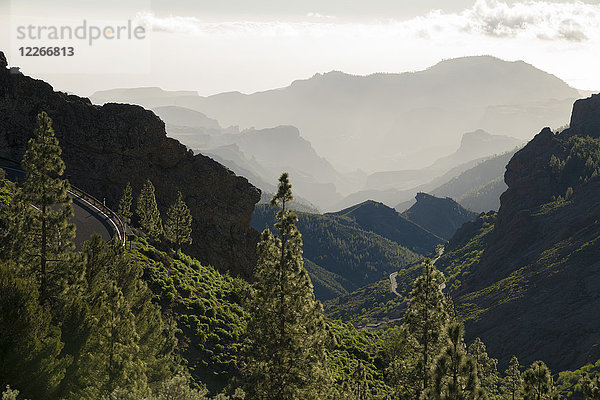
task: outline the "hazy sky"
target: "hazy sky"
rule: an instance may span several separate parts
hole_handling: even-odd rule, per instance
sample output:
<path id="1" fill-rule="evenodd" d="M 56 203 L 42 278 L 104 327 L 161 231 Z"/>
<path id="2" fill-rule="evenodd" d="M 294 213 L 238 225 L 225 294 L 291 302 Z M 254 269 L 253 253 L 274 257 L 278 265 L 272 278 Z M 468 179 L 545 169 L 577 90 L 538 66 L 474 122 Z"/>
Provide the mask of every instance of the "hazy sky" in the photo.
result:
<path id="1" fill-rule="evenodd" d="M 67 60 L 19 59 L 24 72 L 49 81 L 58 89 L 88 95 L 97 90 L 116 87 L 159 86 L 165 89 L 197 90 L 202 95 L 234 90 L 248 93 L 288 85 L 294 80 L 307 78 L 318 72 L 337 70 L 360 75 L 378 72 L 400 72 L 423 69 L 443 59 L 469 55 L 489 54 L 508 60 L 521 59 L 556 75 L 579 89 L 600 90 L 600 0 L 579 1 L 413 0 L 328 1 L 238 0 L 201 1 L 197 0 L 53 0 L 0 0 L 0 49 L 15 52 L 20 44 L 13 39 L 15 25 L 30 21 L 58 24 L 59 20 L 79 21 L 83 19 L 117 24 L 130 19 L 151 29 L 143 43 L 126 43 L 132 47 L 115 48 L 109 42 L 89 48 L 79 42 L 79 54 L 102 54 L 101 61 L 92 58 Z M 58 65 L 69 74 L 49 73 Z M 145 62 L 134 70 L 128 67 L 141 60 Z M 84 74 L 73 74 L 71 68 Z"/>

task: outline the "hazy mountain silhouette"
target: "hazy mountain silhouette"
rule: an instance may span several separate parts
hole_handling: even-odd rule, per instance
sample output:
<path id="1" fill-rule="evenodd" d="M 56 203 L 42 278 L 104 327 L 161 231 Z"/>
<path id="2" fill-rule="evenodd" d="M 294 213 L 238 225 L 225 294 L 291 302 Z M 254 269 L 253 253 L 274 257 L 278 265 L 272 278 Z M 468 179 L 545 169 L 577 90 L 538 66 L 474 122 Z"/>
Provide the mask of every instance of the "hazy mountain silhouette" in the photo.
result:
<path id="1" fill-rule="evenodd" d="M 507 164 L 516 151 L 510 151 L 481 162 L 473 168 L 467 170 L 431 191 L 432 195 L 450 197 L 456 200 L 463 206 L 471 210 L 478 212 L 486 212 L 492 210 L 498 210 L 500 203 L 500 195 L 508 188 L 504 182 L 504 174 Z M 398 209 L 403 205 L 399 204 L 396 208 Z"/>
<path id="2" fill-rule="evenodd" d="M 397 189 L 401 190 L 415 188 L 438 177 L 445 176 L 444 180 L 449 177 L 446 173 L 450 172 L 450 175 L 458 175 L 475 163 L 487 157 L 514 149 L 525 143 L 522 140 L 502 135 L 493 135 L 483 130 L 477 130 L 463 134 L 459 148 L 453 153 L 437 160 L 431 165 L 426 168 L 415 170 L 391 171 L 379 172 L 369 175 L 364 190 L 376 190 Z"/>
<path id="3" fill-rule="evenodd" d="M 459 149 L 451 155 L 436 160 L 428 169 L 445 171 L 470 161 L 474 160 L 515 149 L 525 143 L 526 141 L 503 135 L 493 135 L 483 130 L 479 129 L 475 131 L 463 134 Z"/>
<path id="4" fill-rule="evenodd" d="M 187 127 L 220 130 L 221 128 L 218 121 L 208 117 L 201 112 L 182 107 L 172 106 L 160 106 L 152 109 L 152 111 L 164 121 L 168 128 L 169 126 L 181 128 Z"/>
<path id="5" fill-rule="evenodd" d="M 148 98 L 142 98 L 143 90 L 139 89 L 130 96 L 123 90 L 96 93 L 92 98 L 95 102 L 112 101 L 136 102 L 149 107 L 164 105 L 177 105 L 200 111 L 216 119 L 225 126 L 234 125 L 262 128 L 280 125 L 293 125 L 298 127 L 305 138 L 312 143 L 316 151 L 336 165 L 352 170 L 359 168 L 373 172 L 379 170 L 417 169 L 425 167 L 444 154 L 463 132 L 481 128 L 491 132 L 507 133 L 526 140 L 543 125 L 561 126 L 568 122 L 570 109 L 574 100 L 580 96 L 579 92 L 556 77 L 521 61 L 508 62 L 488 56 L 446 60 L 424 71 L 398 74 L 375 74 L 367 76 L 354 76 L 338 72 L 318 74 L 309 79 L 295 81 L 288 87 L 248 95 L 234 92 L 202 97 L 192 94 L 177 95 L 173 92 L 158 93 L 150 88 Z"/>
<path id="6" fill-rule="evenodd" d="M 306 203 L 311 203 L 321 208 L 326 208 L 341 199 L 336 187 L 343 178 L 328 161 L 318 155 L 307 140 L 301 137 L 297 128 L 290 126 L 280 126 L 273 128 L 258 130 L 251 129 L 236 133 L 228 133 L 224 131 L 219 134 L 207 135 L 177 133 L 172 135 L 185 143 L 197 152 L 211 156 L 234 171 L 246 177 L 254 184 L 262 190 L 272 193 L 274 185 L 282 171 L 288 172 L 296 194 L 306 199 Z"/>
<path id="7" fill-rule="evenodd" d="M 399 175 L 407 171 L 398 171 L 386 172 L 372 175 L 379 175 L 381 183 L 385 177 L 387 184 L 387 188 L 362 190 L 351 194 L 345 197 L 336 204 L 333 208 L 340 209 L 349 207 L 353 204 L 359 203 L 371 199 L 381 202 L 400 211 L 404 211 L 415 203 L 414 197 L 419 192 L 433 193 L 438 196 L 450 197 L 455 198 L 455 191 L 451 190 L 446 192 L 437 188 L 448 183 L 462 174 L 489 160 L 496 158 L 498 156 L 492 156 L 483 158 L 472 160 L 457 166 L 423 184 L 413 187 L 407 189 L 402 187 L 402 183 L 400 179 L 394 180 L 395 174 Z M 482 182 L 476 181 L 474 183 L 470 181 L 471 177 L 467 174 L 461 181 L 461 185 L 464 186 L 464 191 L 460 191 L 456 199 L 470 191 L 490 182 L 502 174 L 507 161 L 502 164 L 490 166 L 489 174 L 485 175 Z M 474 170 L 473 176 L 483 172 L 483 170 Z M 425 169 L 420 171 L 425 175 L 429 172 Z M 490 174 L 494 176 L 487 179 Z"/>
<path id="8" fill-rule="evenodd" d="M 94 103 L 99 104 L 114 102 L 140 104 L 155 104 L 151 106 L 147 106 L 147 108 L 152 108 L 165 104 L 165 100 L 189 96 L 196 96 L 198 92 L 192 91 L 166 91 L 158 87 L 141 87 L 139 88 L 119 88 L 96 92 L 90 98 Z"/>

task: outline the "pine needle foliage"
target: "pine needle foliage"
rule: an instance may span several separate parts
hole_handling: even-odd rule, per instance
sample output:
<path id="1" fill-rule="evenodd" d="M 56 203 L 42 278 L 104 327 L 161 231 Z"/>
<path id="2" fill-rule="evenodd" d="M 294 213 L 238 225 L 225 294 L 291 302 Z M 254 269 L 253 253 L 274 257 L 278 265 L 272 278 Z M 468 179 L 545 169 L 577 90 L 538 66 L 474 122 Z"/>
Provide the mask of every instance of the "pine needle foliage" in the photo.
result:
<path id="1" fill-rule="evenodd" d="M 315 301 L 312 283 L 303 265 L 301 236 L 295 225 L 297 217 L 287 206 L 293 197 L 287 173 L 280 176 L 278 192 L 271 201 L 271 205 L 280 207 L 276 225 L 277 237 L 268 228 L 262 233 L 258 248 L 258 262 L 255 274 L 256 281 L 249 306 L 250 318 L 247 329 L 248 345 L 246 349 L 246 360 L 243 369 L 245 390 L 249 398 L 261 400 L 289 400 L 322 398 L 319 393 L 327 386 L 324 370 L 325 354 L 325 324 L 320 302 Z"/>
<path id="2" fill-rule="evenodd" d="M 49 291 L 50 279 L 57 279 L 64 271 L 60 271 L 60 265 L 64 254 L 74 249 L 73 239 L 75 235 L 75 227 L 67 221 L 73 214 L 72 200 L 68 194 L 70 186 L 67 180 L 61 178 L 66 168 L 61 156 L 62 151 L 52 126 L 52 119 L 43 111 L 37 117 L 37 125 L 34 131 L 34 137 L 29 140 L 22 162 L 22 167 L 26 173 L 20 192 L 26 219 L 24 237 L 27 242 L 29 250 L 25 256 L 31 264 L 36 266 L 34 272 L 38 277 L 40 284 L 40 296 L 43 301 L 50 296 Z"/>
<path id="3" fill-rule="evenodd" d="M 167 213 L 167 219 L 165 225 L 165 238 L 175 245 L 176 249 L 180 249 L 183 243 L 192 243 L 191 235 L 192 229 L 192 217 L 189 208 L 183 200 L 181 192 L 178 192 L 177 200 L 175 202 L 169 209 Z"/>

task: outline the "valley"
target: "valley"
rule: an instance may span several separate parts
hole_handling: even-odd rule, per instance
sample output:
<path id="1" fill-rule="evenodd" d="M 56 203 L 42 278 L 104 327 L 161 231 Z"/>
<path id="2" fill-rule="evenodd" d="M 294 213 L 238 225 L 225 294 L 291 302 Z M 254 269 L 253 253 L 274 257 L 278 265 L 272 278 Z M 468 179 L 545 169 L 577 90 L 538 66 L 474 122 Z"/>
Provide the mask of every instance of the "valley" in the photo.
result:
<path id="1" fill-rule="evenodd" d="M 66 399 L 351 399 L 424 398 L 439 389 L 445 356 L 451 350 L 462 357 L 465 398 L 506 398 L 512 370 L 527 377 L 542 369 L 552 398 L 591 399 L 587 391 L 600 377 L 600 325 L 595 317 L 600 302 L 600 95 L 585 96 L 558 78 L 524 62 L 477 56 L 445 60 L 422 71 L 361 76 L 332 71 L 277 89 L 249 94 L 231 92 L 204 97 L 193 91 L 171 91 L 148 87 L 98 91 L 89 99 L 55 90 L 50 84 L 10 69 L 7 58 L 0 52 L 0 159 L 16 159 L 0 182 L 0 381 L 31 398 Z M 82 192 L 106 202 L 101 208 L 87 204 Z M 120 221 L 127 221 L 129 242 L 124 247 Z M 521 379 L 518 389 L 525 399 L 529 381 Z M 24 382 L 35 379 L 46 382 L 38 387 Z M 32 359 L 19 359 L 20 351 Z"/>

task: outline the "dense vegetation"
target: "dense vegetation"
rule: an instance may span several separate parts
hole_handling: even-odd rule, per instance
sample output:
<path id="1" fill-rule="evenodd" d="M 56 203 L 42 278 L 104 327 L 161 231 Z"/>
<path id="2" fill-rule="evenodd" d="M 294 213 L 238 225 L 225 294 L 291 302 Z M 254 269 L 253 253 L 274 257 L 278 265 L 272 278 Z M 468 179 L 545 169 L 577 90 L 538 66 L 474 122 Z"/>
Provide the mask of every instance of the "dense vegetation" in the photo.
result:
<path id="1" fill-rule="evenodd" d="M 394 209 L 378 202 L 369 200 L 364 202 L 334 213 L 326 214 L 341 218 L 365 231 L 373 232 L 415 252 L 419 254 L 429 253 L 439 244 L 444 242 L 443 236 L 439 235 L 428 227 L 419 223 L 418 218 L 413 220 L 404 213 L 400 214 Z M 436 213 L 440 210 L 422 204 L 423 194 L 417 194 L 417 203 L 410 209 L 419 208 L 428 208 L 429 213 Z M 454 213 L 450 210 L 446 209 L 441 212 L 445 218 L 454 219 Z M 439 224 L 432 224 L 436 226 L 447 225 L 445 220 Z"/>
<path id="2" fill-rule="evenodd" d="M 385 242 L 398 261 L 392 268 L 402 268 L 397 279 L 400 297 L 390 294 L 388 285 L 375 284 L 377 297 L 388 296 L 388 301 L 371 303 L 372 316 L 401 311 L 398 320 L 372 332 L 327 317 L 314 295 L 313 286 L 303 262 L 303 237 L 298 228 L 303 218 L 285 207 L 293 199 L 287 174 L 283 174 L 272 203 L 278 211 L 271 229 L 264 229 L 258 248 L 258 262 L 252 283 L 223 274 L 182 253 L 179 247 L 189 234 L 186 206 L 180 196 L 165 221 L 157 211 L 151 181 L 137 199 L 136 214 L 130 213 L 135 196 L 126 186 L 120 211 L 123 218 L 132 220 L 137 237 L 126 246 L 116 240 L 106 243 L 96 235 L 77 252 L 70 243 L 69 202 L 63 195 L 69 183 L 63 179 L 59 148 L 48 117 L 41 114 L 37 133 L 29 146 L 26 160 L 39 159 L 37 163 L 23 164 L 27 177 L 19 186 L 0 178 L 0 341 L 0 385 L 4 388 L 3 399 L 144 399 L 149 400 L 256 399 L 288 400 L 305 399 L 481 399 L 486 398 L 553 399 L 559 396 L 598 399 L 599 364 L 554 375 L 541 360 L 523 369 L 515 356 L 503 375 L 497 371 L 498 361 L 488 355 L 485 344 L 477 338 L 467 347 L 461 316 L 443 290 L 459 286 L 484 248 L 496 218 L 493 212 L 462 228 L 439 260 L 446 277 L 431 260 L 407 265 L 416 255 Z M 328 232 L 305 221 L 306 230 L 322 236 L 349 235 L 341 221 L 317 224 L 333 228 Z M 331 274 L 323 272 L 318 264 L 307 263 L 334 290 L 342 291 Z M 347 259 L 369 240 L 335 246 Z M 587 155 L 584 144 L 577 151 L 571 163 Z"/>
<path id="3" fill-rule="evenodd" d="M 298 229 L 302 232 L 304 241 L 303 254 L 305 259 L 310 260 L 309 271 L 314 282 L 320 284 L 316 288 L 317 297 L 321 299 L 333 298 L 343 292 L 338 288 L 329 288 L 332 274 L 344 291 L 351 291 L 385 277 L 389 274 L 409 264 L 417 259 L 417 255 L 393 241 L 371 232 L 361 229 L 355 222 L 348 219 L 332 215 L 322 215 L 302 213 L 298 213 Z M 257 205 L 252 220 L 252 226 L 260 231 L 267 227 L 273 228 L 276 210 L 266 205 Z"/>

